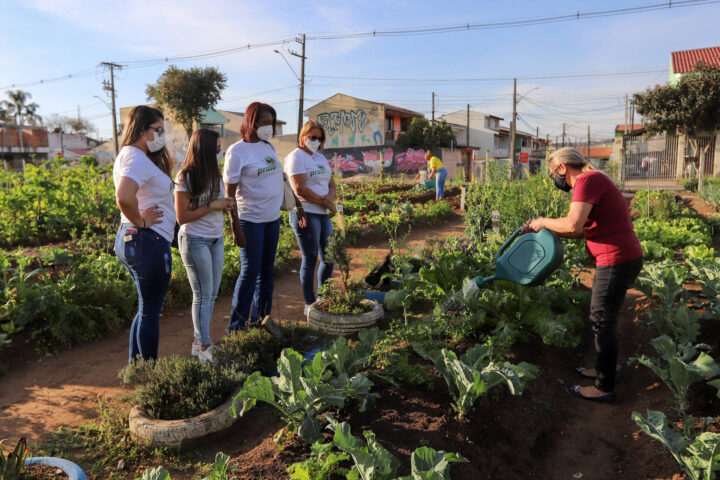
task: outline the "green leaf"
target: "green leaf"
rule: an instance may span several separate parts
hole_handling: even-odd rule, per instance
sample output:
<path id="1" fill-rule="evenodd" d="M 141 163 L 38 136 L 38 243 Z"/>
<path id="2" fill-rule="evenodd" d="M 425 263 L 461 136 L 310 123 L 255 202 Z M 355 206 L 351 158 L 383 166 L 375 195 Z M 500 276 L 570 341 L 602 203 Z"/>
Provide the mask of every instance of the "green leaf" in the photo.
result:
<path id="1" fill-rule="evenodd" d="M 669 450 L 679 464 L 684 467 L 687 473 L 687 466 L 685 461 L 682 456 L 688 446 L 689 441 L 672 429 L 668 424 L 665 415 L 661 412 L 647 410 L 647 419 L 642 416 L 639 412 L 633 412 L 631 417 L 642 430 L 652 438 L 658 441 Z"/>
<path id="2" fill-rule="evenodd" d="M 234 397 L 231 407 L 231 412 L 234 417 L 238 417 L 237 407 L 237 403 L 242 402 L 242 407 L 239 414 L 241 417 L 255 406 L 257 400 L 276 405 L 275 398 L 272 387 L 272 383 L 270 379 L 264 376 L 259 372 L 253 372 L 246 380 L 240 392 Z"/>
<path id="3" fill-rule="evenodd" d="M 459 454 L 451 453 L 439 452 L 429 447 L 424 446 L 415 450 L 411 457 L 411 475 L 406 477 L 402 477 L 398 480 L 450 480 L 450 463 L 465 462 L 469 461 Z"/>
<path id="4" fill-rule="evenodd" d="M 407 298 L 411 296 L 411 292 L 405 289 L 401 289 L 397 290 L 391 290 L 386 293 L 383 302 L 385 307 L 392 310 L 403 308 L 404 303 Z"/>
<path id="5" fill-rule="evenodd" d="M 147 469 L 139 480 L 171 480 L 169 473 L 164 467 L 160 466 L 159 467 Z"/>
<path id="6" fill-rule="evenodd" d="M 705 432 L 701 434 L 688 446 L 687 451 L 692 456 L 686 456 L 685 459 L 687 463 L 696 474 L 698 479 L 706 479 L 710 480 L 715 478 L 715 472 L 720 470 L 720 433 Z"/>

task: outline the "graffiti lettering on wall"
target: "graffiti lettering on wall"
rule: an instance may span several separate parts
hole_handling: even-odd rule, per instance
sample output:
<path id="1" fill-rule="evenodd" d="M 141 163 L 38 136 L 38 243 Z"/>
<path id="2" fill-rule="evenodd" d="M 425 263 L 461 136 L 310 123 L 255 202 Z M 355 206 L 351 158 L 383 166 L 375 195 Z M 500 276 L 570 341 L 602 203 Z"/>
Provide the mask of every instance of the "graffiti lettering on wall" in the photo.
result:
<path id="1" fill-rule="evenodd" d="M 363 109 L 357 109 L 348 111 L 344 110 L 322 113 L 317 115 L 317 121 L 321 124 L 325 131 L 327 136 L 326 145 L 333 147 L 343 147 L 367 145 L 383 145 L 383 135 L 379 128 L 379 121 L 372 121 Z"/>
<path id="2" fill-rule="evenodd" d="M 342 149 L 348 151 L 332 153 L 324 152 L 329 161 L 332 170 L 345 177 L 353 176 L 362 173 L 379 176 L 381 169 L 388 172 L 414 173 L 426 166 L 425 151 L 412 149 L 396 154 L 389 148 L 383 149 L 364 150 L 356 149 Z"/>

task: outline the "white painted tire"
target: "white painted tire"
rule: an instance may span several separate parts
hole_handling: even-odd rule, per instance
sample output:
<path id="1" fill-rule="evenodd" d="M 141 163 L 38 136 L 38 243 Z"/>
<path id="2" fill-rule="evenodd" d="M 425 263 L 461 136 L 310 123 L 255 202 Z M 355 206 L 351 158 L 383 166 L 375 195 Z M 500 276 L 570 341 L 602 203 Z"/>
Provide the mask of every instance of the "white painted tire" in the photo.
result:
<path id="1" fill-rule="evenodd" d="M 154 444 L 164 446 L 179 446 L 186 442 L 198 439 L 210 434 L 219 432 L 228 428 L 240 418 L 232 417 L 230 410 L 235 393 L 229 399 L 215 409 L 192 418 L 176 420 L 160 420 L 152 418 L 137 406 L 132 407 L 129 417 L 129 428 L 132 435 L 139 439 L 152 442 Z"/>
<path id="2" fill-rule="evenodd" d="M 371 311 L 357 315 L 338 315 L 325 312 L 318 309 L 318 301 L 310 306 L 307 318 L 309 326 L 319 329 L 334 335 L 345 335 L 354 333 L 373 326 L 383 317 L 384 311 L 381 305 L 374 301 L 367 300 L 363 300 L 363 304 L 372 306 Z"/>

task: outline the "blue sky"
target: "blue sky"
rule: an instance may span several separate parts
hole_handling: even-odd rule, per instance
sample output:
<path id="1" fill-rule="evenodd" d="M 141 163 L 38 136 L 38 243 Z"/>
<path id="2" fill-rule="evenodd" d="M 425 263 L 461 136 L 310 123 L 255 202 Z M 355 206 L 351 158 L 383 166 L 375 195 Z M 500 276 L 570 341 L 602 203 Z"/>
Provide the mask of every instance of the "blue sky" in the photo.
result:
<path id="1" fill-rule="evenodd" d="M 433 35 L 308 41 L 306 107 L 339 92 L 370 100 L 384 101 L 430 115 L 432 91 L 437 92 L 437 115 L 466 108 L 498 115 L 509 121 L 512 108 L 512 80 L 468 80 L 518 77 L 518 94 L 528 96 L 518 104 L 520 130 L 533 131 L 538 125 L 541 135 L 560 136 L 565 121 L 569 137 L 586 137 L 589 123 L 593 139 L 611 137 L 614 126 L 624 121 L 624 95 L 667 81 L 670 52 L 718 45 L 717 23 L 720 18 L 720 3 L 697 6 L 523 27 L 475 30 Z M 0 31 L 0 88 L 80 72 L 86 75 L 49 84 L 19 87 L 31 93 L 43 116 L 55 113 L 75 116 L 78 104 L 84 117 L 91 119 L 104 139 L 112 135 L 109 110 L 95 95 L 107 98 L 101 88 L 103 73 L 95 66 L 104 60 L 120 63 L 199 53 L 285 38 L 304 32 L 309 35 L 520 20 L 652 4 L 653 0 L 591 2 L 587 1 L 358 1 L 244 1 L 130 0 L 119 2 L 80 0 L 0 0 L 3 27 Z M 265 47 L 197 62 L 173 62 L 179 67 L 215 65 L 229 77 L 219 108 L 241 111 L 253 100 L 274 104 L 289 133 L 296 131 L 298 87 L 293 73 L 274 49 L 280 48 L 299 73 L 299 59 L 286 54 L 293 45 Z M 127 69 L 116 78 L 118 108 L 145 102 L 145 85 L 153 83 L 169 64 Z M 603 73 L 595 78 L 572 74 Z M 555 78 L 530 79 L 541 75 Z"/>

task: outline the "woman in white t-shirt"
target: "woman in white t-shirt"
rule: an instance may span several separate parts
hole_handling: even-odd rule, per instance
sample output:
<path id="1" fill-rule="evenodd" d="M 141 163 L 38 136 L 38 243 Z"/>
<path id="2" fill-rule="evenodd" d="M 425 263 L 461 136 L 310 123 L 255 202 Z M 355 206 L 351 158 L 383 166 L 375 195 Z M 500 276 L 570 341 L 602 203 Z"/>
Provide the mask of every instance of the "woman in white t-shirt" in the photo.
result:
<path id="1" fill-rule="evenodd" d="M 221 153 L 220 137 L 216 131 L 208 129 L 199 129 L 194 132 L 190 140 L 187 154 L 184 163 L 175 180 L 175 208 L 178 222 L 181 226 L 178 235 L 178 245 L 193 293 L 192 312 L 194 335 L 191 352 L 203 362 L 212 361 L 213 348 L 210 336 L 210 321 L 222 277 L 224 258 L 223 227 L 224 223 L 223 210 L 229 210 L 234 204 L 234 199 L 225 196 L 221 173 L 218 163 L 218 157 Z"/>
<path id="2" fill-rule="evenodd" d="M 173 238 L 176 217 L 173 200 L 172 160 L 165 146 L 164 127 L 164 117 L 159 110 L 145 106 L 137 106 L 130 111 L 123 136 L 121 149 L 115 161 L 113 172 L 117 203 L 121 211 L 121 222 L 115 242 L 116 255 L 129 271 L 137 289 L 139 306 L 130 328 L 129 352 L 130 362 L 138 357 L 143 359 L 157 358 L 159 339 L 159 317 L 169 285 L 172 263 L 170 246 Z"/>
<path id="3" fill-rule="evenodd" d="M 325 131 L 318 122 L 311 120 L 303 125 L 299 137 L 299 146 L 285 157 L 284 169 L 296 195 L 302 203 L 302 207 L 290 212 L 289 217 L 291 226 L 295 232 L 302 255 L 300 277 L 305 305 L 305 316 L 309 307 L 316 299 L 316 291 L 314 283 L 315 271 L 318 255 L 320 259 L 318 271 L 318 282 L 320 286 L 332 277 L 333 265 L 325 262 L 325 252 L 329 238 L 333 232 L 332 224 L 328 211 L 335 213 L 336 187 L 329 164 L 325 156 L 318 152 L 322 147 L 325 140 Z M 299 223 L 299 213 L 304 210 L 307 221 L 304 226 Z"/>
<path id="4" fill-rule="evenodd" d="M 280 210 L 284 195 L 282 166 L 278 160 L 274 147 L 269 141 L 275 132 L 276 112 L 270 105 L 254 102 L 246 110 L 240 132 L 242 140 L 230 146 L 226 152 L 223 178 L 228 196 L 235 198 L 235 207 L 230 212 L 233 240 L 240 250 L 241 270 L 235 287 L 228 329 L 228 333 L 241 328 L 248 328 L 251 320 L 251 308 L 257 281 L 259 285 L 256 300 L 259 318 L 269 315 L 272 307 L 273 280 L 273 270 L 280 229 Z"/>

